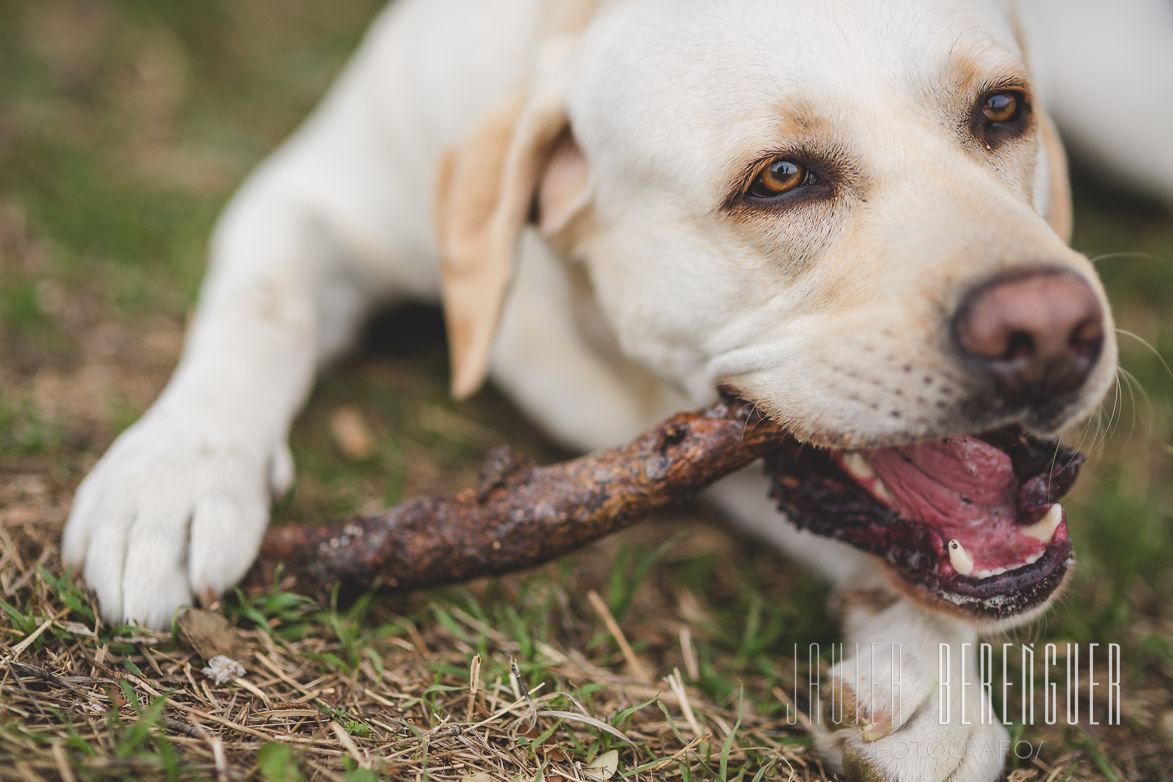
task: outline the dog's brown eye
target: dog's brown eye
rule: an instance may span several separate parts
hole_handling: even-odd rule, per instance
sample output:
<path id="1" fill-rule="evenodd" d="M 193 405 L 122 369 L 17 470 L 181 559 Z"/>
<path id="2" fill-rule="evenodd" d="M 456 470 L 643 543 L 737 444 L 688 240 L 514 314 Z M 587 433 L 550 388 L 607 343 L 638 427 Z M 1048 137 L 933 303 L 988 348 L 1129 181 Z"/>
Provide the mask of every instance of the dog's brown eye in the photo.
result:
<path id="1" fill-rule="evenodd" d="M 983 109 L 983 114 L 989 121 L 997 123 L 1007 123 L 1016 120 L 1021 113 L 1022 96 L 1017 93 L 1008 91 L 996 93 L 987 97 L 984 102 Z"/>
<path id="2" fill-rule="evenodd" d="M 784 194 L 802 185 L 811 183 L 813 179 L 806 167 L 791 160 L 783 159 L 775 159 L 768 164 L 758 175 L 748 191 L 751 196 L 758 198 L 770 198 Z"/>
<path id="3" fill-rule="evenodd" d="M 975 103 L 971 117 L 971 133 L 988 151 L 992 151 L 1004 143 L 1026 137 L 1032 125 L 1031 118 L 1031 106 L 1025 90 L 1007 87 L 989 91 Z"/>

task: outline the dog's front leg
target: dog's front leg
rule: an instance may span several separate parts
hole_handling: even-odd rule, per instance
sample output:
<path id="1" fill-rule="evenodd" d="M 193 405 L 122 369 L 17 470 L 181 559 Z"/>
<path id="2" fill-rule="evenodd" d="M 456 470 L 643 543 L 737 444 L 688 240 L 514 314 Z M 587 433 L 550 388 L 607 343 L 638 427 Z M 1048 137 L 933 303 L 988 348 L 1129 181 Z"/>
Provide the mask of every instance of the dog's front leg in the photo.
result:
<path id="1" fill-rule="evenodd" d="M 1006 730 L 992 719 L 978 681 L 976 631 L 973 624 L 926 611 L 893 591 L 878 560 L 845 544 L 798 530 L 777 511 L 768 496 L 769 485 L 755 465 L 717 483 L 705 496 L 723 509 L 735 525 L 785 551 L 836 585 L 834 602 L 843 623 L 845 640 L 829 679 L 820 690 L 821 713 L 812 714 L 818 747 L 831 766 L 844 771 L 848 779 L 864 782 L 992 782 L 999 777 L 1009 745 Z"/>
<path id="2" fill-rule="evenodd" d="M 63 550 L 67 564 L 84 567 L 85 578 L 97 593 L 104 616 L 115 621 L 135 621 L 154 627 L 167 627 L 176 608 L 192 599 L 219 594 L 242 576 L 255 556 L 268 518 L 271 497 L 289 489 L 294 471 L 286 440 L 290 424 L 309 391 L 318 361 L 344 341 L 363 311 L 357 300 L 364 295 L 344 272 L 328 232 L 264 170 L 239 195 L 222 220 L 212 247 L 212 267 L 178 369 L 152 409 L 117 439 L 79 488 L 65 534 Z"/>

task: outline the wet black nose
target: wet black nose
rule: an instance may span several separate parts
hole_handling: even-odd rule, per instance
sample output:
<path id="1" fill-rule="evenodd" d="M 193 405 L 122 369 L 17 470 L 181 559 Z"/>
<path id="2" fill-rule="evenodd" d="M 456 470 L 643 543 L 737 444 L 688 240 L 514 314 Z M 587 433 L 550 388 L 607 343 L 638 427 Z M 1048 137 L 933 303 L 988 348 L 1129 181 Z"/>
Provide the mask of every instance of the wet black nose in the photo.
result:
<path id="1" fill-rule="evenodd" d="M 1081 388 L 1098 358 L 1103 345 L 1104 317 L 1098 297 L 1082 277 L 1071 271 L 1043 269 L 1005 273 L 977 286 L 969 292 L 954 316 L 954 337 L 960 349 L 990 376 L 1006 401 L 1018 404 L 1038 403 Z"/>

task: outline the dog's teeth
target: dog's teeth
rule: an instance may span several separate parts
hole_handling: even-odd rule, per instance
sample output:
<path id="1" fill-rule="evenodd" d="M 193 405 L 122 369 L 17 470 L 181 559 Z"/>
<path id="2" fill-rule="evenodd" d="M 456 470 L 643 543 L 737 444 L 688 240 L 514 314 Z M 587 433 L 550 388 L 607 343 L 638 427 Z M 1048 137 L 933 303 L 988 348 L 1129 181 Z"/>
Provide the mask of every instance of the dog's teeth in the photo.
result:
<path id="1" fill-rule="evenodd" d="M 1062 506 L 1058 503 L 1054 503 L 1043 518 L 1034 524 L 1021 528 L 1018 533 L 1049 545 L 1063 518 Z"/>
<path id="2" fill-rule="evenodd" d="M 843 469 L 855 480 L 860 483 L 872 493 L 879 500 L 891 506 L 895 503 L 892 495 L 882 480 L 878 478 L 872 466 L 865 456 L 858 452 L 853 451 L 844 453 L 842 460 Z"/>
<path id="3" fill-rule="evenodd" d="M 954 539 L 948 542 L 950 563 L 957 572 L 963 575 L 968 575 L 974 570 L 974 559 L 958 540 Z"/>
<path id="4" fill-rule="evenodd" d="M 999 575 L 1008 572 L 1013 568 L 1009 566 L 1005 566 L 1001 567 L 973 572 L 969 575 L 979 580 Z"/>
<path id="5" fill-rule="evenodd" d="M 866 481 L 875 477 L 875 473 L 867 459 L 863 455 L 858 452 L 847 452 L 843 458 L 843 465 L 847 472 L 855 479 L 861 481 Z"/>
<path id="6" fill-rule="evenodd" d="M 969 575 L 976 579 L 983 579 L 999 575 L 1028 566 L 1035 563 L 1044 555 L 1045 550 L 1036 552 L 1018 564 L 1003 566 L 996 568 L 978 571 L 976 570 Z"/>

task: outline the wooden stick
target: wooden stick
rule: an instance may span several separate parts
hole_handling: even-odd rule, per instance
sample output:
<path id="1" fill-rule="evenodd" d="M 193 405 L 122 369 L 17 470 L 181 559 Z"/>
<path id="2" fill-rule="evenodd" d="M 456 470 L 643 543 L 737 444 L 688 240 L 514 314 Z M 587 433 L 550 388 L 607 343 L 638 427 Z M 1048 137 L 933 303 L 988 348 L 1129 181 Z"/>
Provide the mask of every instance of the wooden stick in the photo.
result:
<path id="1" fill-rule="evenodd" d="M 785 434 L 741 400 L 722 400 L 701 411 L 679 414 L 623 446 L 540 468 L 508 446 L 493 450 L 485 460 L 477 487 L 451 496 L 417 498 L 379 515 L 308 527 L 291 526 L 271 529 L 263 541 L 259 561 L 248 580 L 255 585 L 271 584 L 278 564 L 301 590 L 337 583 L 362 586 L 381 576 L 392 588 L 409 589 L 441 585 L 528 568 L 576 550 L 632 524 L 661 508 L 693 496 L 719 478 L 744 466 L 781 444 Z"/>

